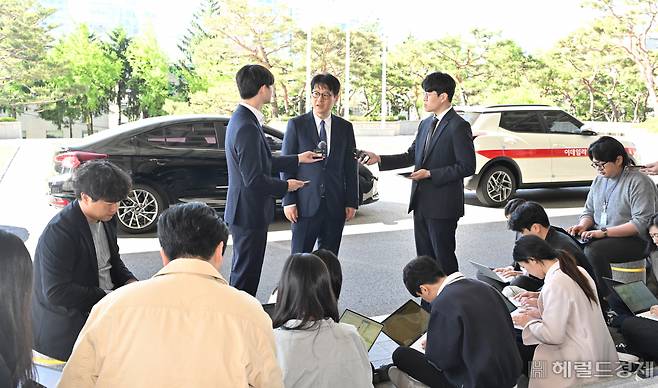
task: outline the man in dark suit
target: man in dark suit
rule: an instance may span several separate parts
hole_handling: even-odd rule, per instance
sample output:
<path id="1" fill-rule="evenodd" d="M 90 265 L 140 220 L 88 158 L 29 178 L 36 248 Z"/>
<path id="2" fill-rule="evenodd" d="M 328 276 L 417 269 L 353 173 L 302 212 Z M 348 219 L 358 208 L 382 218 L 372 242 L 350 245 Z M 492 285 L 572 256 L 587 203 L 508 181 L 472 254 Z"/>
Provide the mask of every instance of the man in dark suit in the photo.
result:
<path id="1" fill-rule="evenodd" d="M 117 243 L 116 222 L 115 216 L 120 201 L 126 197 L 131 187 L 131 179 L 122 169 L 107 161 L 99 160 L 85 163 L 74 172 L 73 183 L 77 199 L 62 210 L 47 225 L 37 244 L 34 261 L 34 281 L 32 301 L 32 315 L 34 343 L 35 350 L 56 359 L 67 360 L 71 353 L 74 343 L 88 316 L 92 306 L 113 290 L 137 280 L 121 260 Z"/>
<path id="2" fill-rule="evenodd" d="M 330 74 L 317 74 L 311 81 L 312 111 L 289 120 L 284 138 L 282 154 L 296 154 L 303 151 L 321 149 L 328 154 L 324 162 L 300 166 L 296 174 L 282 173 L 282 179 L 296 178 L 305 181 L 311 181 L 302 190 L 287 193 L 283 201 L 285 215 L 292 224 L 292 253 L 312 252 L 317 241 L 319 249 L 327 249 L 338 255 L 344 224 L 355 216 L 359 200 L 357 162 L 354 157 L 355 141 L 353 128 L 351 123 L 331 113 L 334 105 L 339 100 L 340 84 L 337 78 Z"/>
<path id="3" fill-rule="evenodd" d="M 289 156 L 273 157 L 262 129 L 264 117 L 260 110 L 263 105 L 270 102 L 274 80 L 272 73 L 261 65 L 246 65 L 240 69 L 236 75 L 236 81 L 242 101 L 235 110 L 228 124 L 225 143 L 226 156 L 229 176 L 227 201 L 224 217 L 230 228 L 233 238 L 233 255 L 230 279 L 230 285 L 256 296 L 261 273 L 267 238 L 268 225 L 274 219 L 275 198 L 280 198 L 290 191 L 296 191 L 304 186 L 304 182 L 296 179 L 281 180 L 271 176 L 272 172 L 286 171 L 292 173 L 296 171 L 299 163 L 313 163 L 321 160 L 316 153 L 311 151 Z"/>
<path id="4" fill-rule="evenodd" d="M 379 156 L 371 152 L 366 152 L 369 164 L 379 163 L 380 170 L 391 170 L 415 165 L 415 171 L 408 177 L 413 180 L 412 185 L 409 212 L 413 210 L 415 242 L 418 255 L 427 255 L 437 260 L 445 274 L 450 274 L 458 270 L 458 264 L 455 254 L 455 235 L 458 219 L 464 215 L 464 193 L 463 178 L 474 174 L 476 165 L 474 149 L 470 125 L 452 109 L 451 102 L 456 86 L 454 79 L 446 73 L 436 72 L 427 76 L 422 83 L 424 93 L 424 109 L 434 114 L 421 122 L 414 141 L 405 153 L 396 155 L 385 155 Z"/>
<path id="5" fill-rule="evenodd" d="M 491 286 L 474 279 L 466 279 L 459 271 L 447 276 L 443 273 L 434 259 L 422 255 L 408 263 L 403 270 L 403 282 L 411 295 L 431 304 L 431 309 L 426 341 L 424 345 L 425 354 L 409 347 L 398 347 L 391 356 L 397 369 L 391 368 L 388 375 L 396 386 L 404 386 L 405 377 L 401 371 L 433 388 L 440 387 L 514 387 L 522 371 L 522 362 L 516 343 L 516 336 L 508 309 L 500 296 Z"/>

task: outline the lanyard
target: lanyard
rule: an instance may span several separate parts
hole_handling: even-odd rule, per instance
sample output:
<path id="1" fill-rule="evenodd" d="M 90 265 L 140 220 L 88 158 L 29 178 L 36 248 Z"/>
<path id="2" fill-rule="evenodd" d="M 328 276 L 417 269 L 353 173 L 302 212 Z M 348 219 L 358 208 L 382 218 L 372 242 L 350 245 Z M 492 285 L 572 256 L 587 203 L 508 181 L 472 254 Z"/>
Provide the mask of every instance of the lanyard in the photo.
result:
<path id="1" fill-rule="evenodd" d="M 610 192 L 607 191 L 607 187 L 608 185 L 609 179 L 606 179 L 604 191 L 603 212 L 607 212 L 607 207 L 612 194 L 621 180 L 626 170 L 625 168 L 623 169 L 621 173 L 618 180 L 616 180 L 616 181 Z"/>

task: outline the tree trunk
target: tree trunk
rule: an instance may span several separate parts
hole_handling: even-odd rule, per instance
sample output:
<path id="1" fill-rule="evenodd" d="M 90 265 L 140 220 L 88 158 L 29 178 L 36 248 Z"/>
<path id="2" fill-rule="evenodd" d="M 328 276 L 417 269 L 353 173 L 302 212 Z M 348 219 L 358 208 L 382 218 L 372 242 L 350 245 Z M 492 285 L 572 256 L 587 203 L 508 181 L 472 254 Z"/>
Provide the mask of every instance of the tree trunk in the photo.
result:
<path id="1" fill-rule="evenodd" d="M 272 118 L 278 118 L 279 114 L 279 109 L 277 99 L 276 89 L 275 85 L 276 84 L 272 85 L 272 96 L 271 100 L 272 112 Z"/>

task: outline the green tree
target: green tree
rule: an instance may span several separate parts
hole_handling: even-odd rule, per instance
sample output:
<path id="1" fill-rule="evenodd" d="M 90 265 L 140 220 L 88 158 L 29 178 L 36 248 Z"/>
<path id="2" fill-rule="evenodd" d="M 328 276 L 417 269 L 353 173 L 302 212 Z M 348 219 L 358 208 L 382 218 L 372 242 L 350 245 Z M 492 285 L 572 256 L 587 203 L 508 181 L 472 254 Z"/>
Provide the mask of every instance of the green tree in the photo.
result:
<path id="1" fill-rule="evenodd" d="M 133 39 L 127 50 L 126 56 L 132 69 L 131 78 L 128 84 L 131 90 L 136 93 L 140 113 L 144 117 L 156 116 L 164 113 L 163 106 L 168 95 L 169 91 L 169 65 L 166 56 L 158 44 L 152 30 L 148 29 L 144 34 Z"/>
<path id="2" fill-rule="evenodd" d="M 139 115 L 138 109 L 139 105 L 135 99 L 130 97 L 135 96 L 128 93 L 128 85 L 132 77 L 132 68 L 126 54 L 131 43 L 131 38 L 128 37 L 126 31 L 121 27 L 117 27 L 109 33 L 109 41 L 103 44 L 103 47 L 110 56 L 114 56 L 117 60 L 121 67 L 120 75 L 116 87 L 111 91 L 111 96 L 118 108 L 118 124 L 122 124 L 122 116 L 126 113 L 128 117 L 135 117 Z M 128 106 L 128 112 L 123 111 L 124 106 Z"/>
<path id="3" fill-rule="evenodd" d="M 8 107 L 14 112 L 22 105 L 40 103 L 51 100 L 49 91 L 41 80 L 49 79 L 55 70 L 46 63 L 46 53 L 53 39 L 49 34 L 53 27 L 45 21 L 53 13 L 53 9 L 47 9 L 39 5 L 36 0 L 0 0 L 0 106 Z"/>
<path id="4" fill-rule="evenodd" d="M 658 51 L 649 49 L 648 42 L 651 37 L 655 39 L 658 34 L 658 4 L 653 0 L 590 0 L 585 3 L 593 8 L 603 11 L 606 16 L 597 26 L 601 34 L 607 37 L 614 44 L 623 51 L 628 58 L 633 62 L 637 68 L 648 94 L 648 104 L 655 116 L 658 112 Z"/>
<path id="5" fill-rule="evenodd" d="M 112 93 L 120 77 L 121 71 L 121 65 L 113 53 L 105 51 L 101 44 L 89 31 L 86 25 L 80 25 L 77 29 L 60 41 L 51 52 L 50 59 L 62 72 L 48 81 L 49 86 L 60 96 L 59 107 L 65 106 L 64 110 L 68 116 L 73 112 L 78 112 L 87 126 L 88 135 L 93 133 L 93 119 L 96 115 L 107 112 Z M 58 109 L 58 104 L 54 105 L 45 110 Z M 69 117 L 70 122 L 78 117 Z M 46 116 L 52 114 L 47 112 Z"/>

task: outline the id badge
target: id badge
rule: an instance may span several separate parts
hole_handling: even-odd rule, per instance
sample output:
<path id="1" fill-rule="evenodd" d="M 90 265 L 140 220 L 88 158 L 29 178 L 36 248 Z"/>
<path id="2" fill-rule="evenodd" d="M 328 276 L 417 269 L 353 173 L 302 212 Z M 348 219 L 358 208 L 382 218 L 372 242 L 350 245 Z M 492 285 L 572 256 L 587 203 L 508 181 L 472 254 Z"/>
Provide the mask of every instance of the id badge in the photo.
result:
<path id="1" fill-rule="evenodd" d="M 607 211 L 603 210 L 605 211 L 602 211 L 599 224 L 601 226 L 607 226 Z"/>

